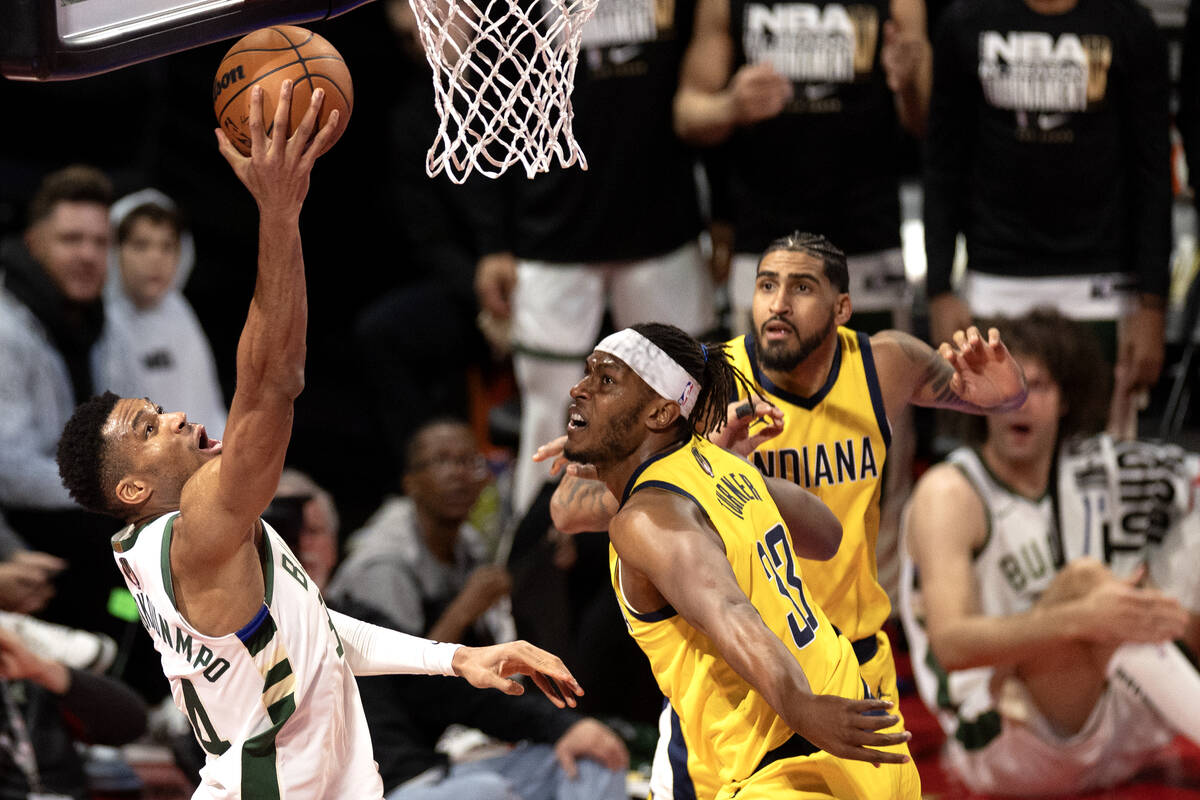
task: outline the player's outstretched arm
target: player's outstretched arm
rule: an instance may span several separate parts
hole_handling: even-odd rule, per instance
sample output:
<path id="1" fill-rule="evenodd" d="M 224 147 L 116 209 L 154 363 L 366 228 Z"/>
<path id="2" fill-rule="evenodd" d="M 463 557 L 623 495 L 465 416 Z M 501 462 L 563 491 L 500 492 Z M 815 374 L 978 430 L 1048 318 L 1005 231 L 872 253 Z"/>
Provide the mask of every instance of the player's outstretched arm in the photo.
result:
<path id="1" fill-rule="evenodd" d="M 508 677 L 515 674 L 528 674 L 540 689 L 559 707 L 576 706 L 575 697 L 584 694 L 582 689 L 559 658 L 524 641 L 516 641 L 488 647 L 466 647 L 460 644 L 439 642 L 414 636 L 365 622 L 329 609 L 329 618 L 342 646 L 347 663 L 356 676 L 399 674 L 415 674 L 461 676 L 477 688 L 495 688 L 510 694 L 523 694 L 523 687 Z"/>
<path id="2" fill-rule="evenodd" d="M 995 328 L 990 329 L 986 341 L 975 326 L 963 331 L 955 331 L 952 344 L 943 342 L 937 351 L 917 338 L 900 331 L 888 330 L 871 337 L 872 350 L 887 413 L 891 419 L 908 403 L 980 414 L 1006 411 L 1018 408 L 1024 403 L 1027 392 L 1024 374 L 1004 344 Z"/>
<path id="3" fill-rule="evenodd" d="M 455 652 L 453 660 L 454 674 L 461 676 L 477 688 L 494 688 L 511 695 L 524 694 L 524 687 L 509 677 L 518 674 L 528 675 L 552 703 L 559 708 L 576 707 L 576 697 L 583 695 L 583 689 L 558 657 L 527 642 L 520 640 L 484 647 L 461 647 Z"/>
<path id="4" fill-rule="evenodd" d="M 260 215 L 258 265 L 255 289 L 237 350 L 237 382 L 220 457 L 210 462 L 186 486 L 181 502 L 184 519 L 203 517 L 204 535 L 185 537 L 196 544 L 202 557 L 218 558 L 252 533 L 254 521 L 273 498 L 291 433 L 294 400 L 303 387 L 307 302 L 299 219 L 313 164 L 337 126 L 337 111 L 332 113 L 326 125 L 313 136 L 324 91 L 317 90 L 306 113 L 292 136 L 287 136 L 293 83 L 284 81 L 270 135 L 265 134 L 262 87 L 251 88 L 251 156 L 241 156 L 221 130 L 216 130 L 221 152 L 256 201 Z M 187 560 L 197 554 L 176 553 Z"/>
<path id="5" fill-rule="evenodd" d="M 678 614 L 711 639 L 724 660 L 752 686 L 792 729 L 834 756 L 878 763 L 904 763 L 908 756 L 872 748 L 904 743 L 911 737 L 907 732 L 884 734 L 876 732 L 897 723 L 898 717 L 884 713 L 892 704 L 881 700 L 854 700 L 835 696 L 814 694 L 800 665 L 741 590 L 726 557 L 722 541 L 696 506 L 683 498 L 651 489 L 636 493 L 610 527 L 610 539 L 620 558 L 622 585 L 627 595 L 649 591 L 657 592 Z"/>

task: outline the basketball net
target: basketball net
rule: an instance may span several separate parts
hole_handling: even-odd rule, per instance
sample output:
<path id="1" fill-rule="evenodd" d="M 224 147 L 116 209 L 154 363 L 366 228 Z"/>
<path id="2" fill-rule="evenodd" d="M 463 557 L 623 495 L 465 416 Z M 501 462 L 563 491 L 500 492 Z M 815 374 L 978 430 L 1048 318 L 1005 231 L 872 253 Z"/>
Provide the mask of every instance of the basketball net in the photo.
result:
<path id="1" fill-rule="evenodd" d="M 572 134 L 572 109 L 570 100 L 583 27 L 594 11 L 598 0 L 485 0 L 411 0 L 425 54 L 433 70 L 435 104 L 440 120 L 437 136 L 427 155 L 427 173 L 431 178 L 444 171 L 453 183 L 463 183 L 474 169 L 493 179 L 518 162 L 529 177 L 549 170 L 556 155 L 562 168 L 577 163 L 586 170 L 586 158 Z"/>

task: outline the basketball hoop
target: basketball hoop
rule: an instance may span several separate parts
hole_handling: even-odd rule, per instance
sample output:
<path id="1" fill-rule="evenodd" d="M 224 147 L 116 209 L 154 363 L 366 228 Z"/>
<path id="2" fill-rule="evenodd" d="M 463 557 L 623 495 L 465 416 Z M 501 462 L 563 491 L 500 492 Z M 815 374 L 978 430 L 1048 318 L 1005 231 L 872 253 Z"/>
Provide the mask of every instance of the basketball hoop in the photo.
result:
<path id="1" fill-rule="evenodd" d="M 435 104 L 440 120 L 437 136 L 427 155 L 426 172 L 431 178 L 444 171 L 451 181 L 462 184 L 474 169 L 493 179 L 518 162 L 529 177 L 549 170 L 556 155 L 562 168 L 577 163 L 586 170 L 586 158 L 572 134 L 572 110 L 570 100 L 583 27 L 594 11 L 599 0 L 479 0 L 481 7 L 471 0 L 410 0 L 426 55 L 433 70 Z"/>

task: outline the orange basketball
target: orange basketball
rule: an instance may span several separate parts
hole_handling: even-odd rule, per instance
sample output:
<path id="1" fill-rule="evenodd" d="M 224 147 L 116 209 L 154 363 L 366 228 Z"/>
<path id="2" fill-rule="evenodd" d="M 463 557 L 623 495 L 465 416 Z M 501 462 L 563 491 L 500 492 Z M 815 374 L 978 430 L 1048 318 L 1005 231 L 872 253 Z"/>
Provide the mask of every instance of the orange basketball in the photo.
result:
<path id="1" fill-rule="evenodd" d="M 339 120 L 331 145 L 345 131 L 353 106 L 353 88 L 348 68 L 337 50 L 324 38 L 308 30 L 296 26 L 278 25 L 252 32 L 238 41 L 223 58 L 213 83 L 213 102 L 218 123 L 236 148 L 245 155 L 249 155 L 251 147 L 249 122 L 251 87 L 257 84 L 263 88 L 263 117 L 267 135 L 270 135 L 282 80 L 291 79 L 294 85 L 290 117 L 289 136 L 299 124 L 308 108 L 312 92 L 319 87 L 325 91 L 317 130 L 325 124 L 332 110 L 339 109 Z"/>

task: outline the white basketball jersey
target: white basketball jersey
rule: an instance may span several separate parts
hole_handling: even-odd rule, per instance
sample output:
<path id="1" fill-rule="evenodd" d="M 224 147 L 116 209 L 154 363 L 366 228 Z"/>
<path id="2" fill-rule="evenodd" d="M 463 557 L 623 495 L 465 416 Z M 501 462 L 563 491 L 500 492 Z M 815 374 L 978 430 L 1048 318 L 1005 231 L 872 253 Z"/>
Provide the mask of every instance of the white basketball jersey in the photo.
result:
<path id="1" fill-rule="evenodd" d="M 964 447 L 951 452 L 947 460 L 961 470 L 983 502 L 987 518 L 987 537 L 972 559 L 980 613 L 989 617 L 1027 612 L 1054 577 L 1057 571 L 1051 542 L 1055 534 L 1054 507 L 1049 495 L 1035 501 L 1018 495 L 993 476 L 973 449 Z M 936 709 L 945 734 L 969 750 L 985 746 L 1000 732 L 1000 719 L 994 705 L 989 685 L 994 670 L 989 666 L 948 672 L 939 665 L 929 646 L 920 591 L 920 577 L 906 546 L 902 546 L 900 613 L 910 645 L 913 670 L 920 695 L 928 708 Z M 907 529 L 907 512 L 902 523 L 902 531 Z"/>
<path id="2" fill-rule="evenodd" d="M 186 714 L 207 757 L 194 799 L 241 798 L 248 800 L 379 799 L 383 789 L 353 674 L 343 658 L 343 649 L 318 590 L 282 539 L 264 522 L 263 549 L 264 601 L 259 613 L 238 632 L 214 638 L 195 631 L 175 608 L 169 553 L 176 511 L 136 528 L 130 525 L 113 537 L 114 557 L 137 603 L 140 616 L 160 655 L 176 706 Z"/>

